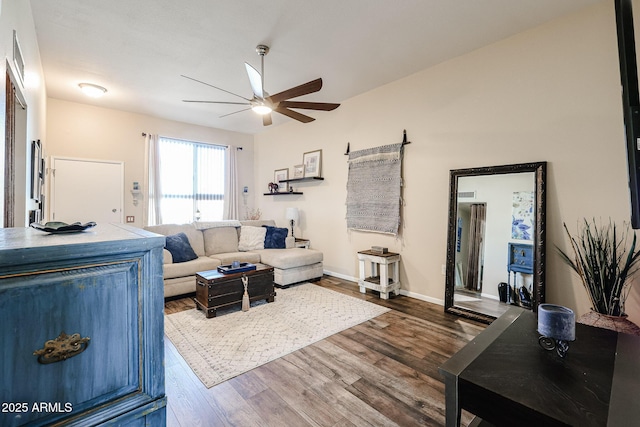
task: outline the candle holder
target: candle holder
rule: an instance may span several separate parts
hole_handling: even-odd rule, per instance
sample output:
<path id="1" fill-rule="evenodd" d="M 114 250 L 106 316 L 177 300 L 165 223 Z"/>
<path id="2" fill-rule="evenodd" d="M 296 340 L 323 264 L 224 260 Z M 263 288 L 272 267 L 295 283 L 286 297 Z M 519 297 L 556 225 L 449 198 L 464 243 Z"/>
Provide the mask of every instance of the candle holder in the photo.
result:
<path id="1" fill-rule="evenodd" d="M 575 315 L 573 311 L 567 307 L 551 304 L 540 304 L 538 308 L 538 323 L 537 330 L 541 335 L 539 338 L 539 345 L 546 350 L 551 351 L 555 349 L 558 355 L 562 358 L 566 357 L 569 347 L 569 342 L 575 340 Z"/>

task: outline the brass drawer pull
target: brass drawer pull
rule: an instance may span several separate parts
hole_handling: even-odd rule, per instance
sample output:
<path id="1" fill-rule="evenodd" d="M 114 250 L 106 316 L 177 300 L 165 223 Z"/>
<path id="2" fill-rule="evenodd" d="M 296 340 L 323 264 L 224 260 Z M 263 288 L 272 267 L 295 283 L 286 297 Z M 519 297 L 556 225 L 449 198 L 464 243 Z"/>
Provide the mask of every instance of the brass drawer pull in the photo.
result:
<path id="1" fill-rule="evenodd" d="M 38 356 L 38 362 L 42 364 L 48 364 L 62 361 L 82 353 L 88 347 L 90 339 L 89 337 L 81 338 L 80 334 L 76 333 L 70 336 L 63 331 L 56 339 L 46 341 L 43 348 L 36 351 L 32 354 Z"/>

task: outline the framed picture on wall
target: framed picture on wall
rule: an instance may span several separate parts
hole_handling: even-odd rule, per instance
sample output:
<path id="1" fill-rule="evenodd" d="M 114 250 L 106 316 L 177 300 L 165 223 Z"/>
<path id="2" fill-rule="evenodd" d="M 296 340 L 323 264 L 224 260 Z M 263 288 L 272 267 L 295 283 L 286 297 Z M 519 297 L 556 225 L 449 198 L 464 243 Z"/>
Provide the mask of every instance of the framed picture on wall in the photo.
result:
<path id="1" fill-rule="evenodd" d="M 295 165 L 293 168 L 293 178 L 296 179 L 304 178 L 304 172 L 305 168 L 304 164 L 299 164 L 301 165 Z"/>
<path id="2" fill-rule="evenodd" d="M 275 170 L 274 175 L 274 182 L 278 184 L 278 191 L 281 192 L 287 192 L 288 190 L 288 182 L 280 182 L 288 179 L 289 172 L 289 168 L 285 169 Z"/>
<path id="3" fill-rule="evenodd" d="M 313 151 L 304 153 L 303 157 L 304 171 L 304 177 L 322 177 L 322 168 L 321 170 L 322 162 L 322 150 L 317 150 Z"/>

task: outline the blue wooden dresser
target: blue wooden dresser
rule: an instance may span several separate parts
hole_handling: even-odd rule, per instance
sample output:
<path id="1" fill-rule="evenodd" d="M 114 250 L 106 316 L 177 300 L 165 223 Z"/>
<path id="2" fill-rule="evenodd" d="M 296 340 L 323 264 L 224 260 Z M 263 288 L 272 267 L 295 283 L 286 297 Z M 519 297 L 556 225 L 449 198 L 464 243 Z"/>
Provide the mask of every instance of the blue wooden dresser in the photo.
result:
<path id="1" fill-rule="evenodd" d="M 91 426 L 95 425 L 162 426 L 166 424 L 166 405 L 164 371 L 162 250 L 165 237 L 119 224 L 101 224 L 81 233 L 51 235 L 29 228 L 0 228 L 0 391 L 0 426 L 41 426 L 48 425 Z"/>
<path id="2" fill-rule="evenodd" d="M 511 301 L 515 304 L 529 308 L 532 306 L 529 300 L 528 305 L 520 299 L 517 287 L 516 273 L 527 274 L 533 274 L 533 257 L 534 253 L 532 244 L 514 243 L 508 243 L 508 260 L 507 264 L 508 276 L 508 292 Z M 514 293 L 511 295 L 511 274 L 513 274 L 513 285 Z"/>

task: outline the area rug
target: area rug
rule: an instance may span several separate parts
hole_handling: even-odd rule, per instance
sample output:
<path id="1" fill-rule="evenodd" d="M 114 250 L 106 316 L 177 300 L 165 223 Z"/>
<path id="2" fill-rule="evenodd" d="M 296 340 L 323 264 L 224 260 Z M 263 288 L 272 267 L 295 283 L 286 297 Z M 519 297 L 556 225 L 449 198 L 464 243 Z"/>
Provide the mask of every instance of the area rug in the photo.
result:
<path id="1" fill-rule="evenodd" d="M 251 305 L 250 311 L 242 312 L 239 304 L 235 311 L 219 314 L 216 318 L 207 319 L 202 311 L 194 309 L 165 316 L 165 333 L 200 380 L 208 388 L 318 341 L 387 312 L 387 308 L 308 283 L 277 290 L 276 302 Z"/>

